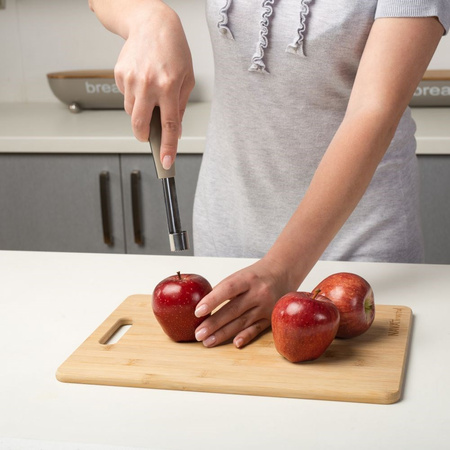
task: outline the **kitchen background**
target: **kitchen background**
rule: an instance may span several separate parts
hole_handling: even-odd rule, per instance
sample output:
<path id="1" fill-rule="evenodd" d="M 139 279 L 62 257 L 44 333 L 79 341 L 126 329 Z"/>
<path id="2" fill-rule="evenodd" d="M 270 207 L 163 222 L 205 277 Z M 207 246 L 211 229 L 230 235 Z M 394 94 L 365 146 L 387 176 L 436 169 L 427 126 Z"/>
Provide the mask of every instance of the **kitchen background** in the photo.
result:
<path id="1" fill-rule="evenodd" d="M 88 6 L 88 0 L 0 0 L 0 55 L 0 221 L 0 250 L 20 250 L 160 254 L 170 254 L 162 190 L 149 153 L 148 144 L 140 143 L 133 137 L 129 118 L 124 111 L 86 111 L 81 114 L 72 114 L 54 96 L 48 84 L 46 73 L 85 69 L 113 69 L 124 40 L 104 29 Z M 205 0 L 166 0 L 181 17 L 193 55 L 196 84 L 183 124 L 183 137 L 180 141 L 177 162 L 177 187 L 183 225 L 192 237 L 192 209 L 198 173 L 203 153 L 213 80 L 213 60 L 205 18 Z M 422 209 L 427 263 L 450 263 L 450 137 L 449 132 L 450 108 L 416 108 L 412 111 L 417 123 L 418 159 L 422 182 Z M 444 37 L 431 62 L 429 69 L 450 69 L 450 37 Z"/>
<path id="2" fill-rule="evenodd" d="M 122 46 L 123 40 L 104 29 L 89 8 L 87 0 L 1 0 L 7 7 L 0 11 L 0 53 L 1 57 L 0 84 L 0 102 L 24 102 L 57 101 L 48 87 L 46 76 L 48 72 L 82 69 L 112 69 Z M 181 17 L 193 55 L 197 85 L 191 97 L 194 101 L 210 101 L 212 90 L 213 62 L 204 15 L 205 0 L 169 0 L 165 2 L 173 7 Z M 444 38 L 441 43 L 430 65 L 429 69 L 450 69 L 450 38 Z"/>

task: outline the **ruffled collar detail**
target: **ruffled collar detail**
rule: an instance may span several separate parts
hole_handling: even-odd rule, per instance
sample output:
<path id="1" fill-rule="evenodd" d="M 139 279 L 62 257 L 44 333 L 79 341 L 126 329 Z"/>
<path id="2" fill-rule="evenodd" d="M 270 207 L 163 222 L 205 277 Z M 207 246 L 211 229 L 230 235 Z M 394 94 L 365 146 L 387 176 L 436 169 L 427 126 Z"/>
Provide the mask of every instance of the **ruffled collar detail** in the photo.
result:
<path id="1" fill-rule="evenodd" d="M 273 13 L 274 7 L 278 0 L 262 0 L 260 26 L 259 34 L 255 52 L 252 57 L 250 66 L 248 70 L 253 72 L 268 73 L 264 59 L 265 51 L 269 44 L 270 20 Z M 304 57 L 306 56 L 304 47 L 307 24 L 307 20 L 310 10 L 310 5 L 313 0 L 300 0 L 299 24 L 293 41 L 287 45 L 286 52 L 298 55 Z M 229 39 L 235 39 L 229 25 L 229 12 L 234 0 L 225 0 L 225 5 L 219 10 L 219 19 L 217 26 L 220 33 L 225 37 Z"/>
<path id="2" fill-rule="evenodd" d="M 231 31 L 227 25 L 228 25 L 228 11 L 231 5 L 233 0 L 226 0 L 226 2 L 224 6 L 220 9 L 219 14 L 220 19 L 217 25 L 219 32 L 224 36 L 230 39 L 234 39 L 233 35 Z"/>
<path id="3" fill-rule="evenodd" d="M 248 70 L 250 71 L 257 72 L 267 73 L 266 66 L 264 60 L 264 54 L 265 50 L 268 46 L 269 42 L 268 35 L 269 35 L 270 19 L 273 13 L 273 6 L 276 0 L 264 0 L 262 3 L 262 13 L 260 23 L 260 27 L 259 38 L 257 43 L 256 50 L 252 58 L 252 62 Z"/>
<path id="4" fill-rule="evenodd" d="M 313 0 L 301 0 L 301 8 L 299 20 L 299 26 L 297 29 L 297 34 L 293 42 L 287 46 L 286 51 L 287 52 L 295 54 L 298 54 L 302 56 L 306 56 L 304 50 L 304 43 L 305 37 L 307 16 L 309 15 L 310 8 L 310 4 Z"/>

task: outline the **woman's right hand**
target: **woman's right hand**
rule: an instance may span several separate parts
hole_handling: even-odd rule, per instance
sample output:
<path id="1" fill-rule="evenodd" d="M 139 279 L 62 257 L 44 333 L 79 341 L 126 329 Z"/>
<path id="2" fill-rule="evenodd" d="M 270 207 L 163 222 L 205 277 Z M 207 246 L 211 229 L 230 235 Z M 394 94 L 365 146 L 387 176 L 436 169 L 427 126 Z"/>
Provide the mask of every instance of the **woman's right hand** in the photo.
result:
<path id="1" fill-rule="evenodd" d="M 142 1 L 118 0 L 106 2 L 100 1 L 91 1 L 91 7 L 105 26 L 126 39 L 116 64 L 114 72 L 117 86 L 124 95 L 124 109 L 131 117 L 132 130 L 139 141 L 147 141 L 149 137 L 151 116 L 155 106 L 159 106 L 161 111 L 162 132 L 161 151 L 161 161 L 166 169 L 172 165 L 176 155 L 178 140 L 181 135 L 181 122 L 189 96 L 195 84 L 191 54 L 181 22 L 177 14 L 160 0 Z"/>

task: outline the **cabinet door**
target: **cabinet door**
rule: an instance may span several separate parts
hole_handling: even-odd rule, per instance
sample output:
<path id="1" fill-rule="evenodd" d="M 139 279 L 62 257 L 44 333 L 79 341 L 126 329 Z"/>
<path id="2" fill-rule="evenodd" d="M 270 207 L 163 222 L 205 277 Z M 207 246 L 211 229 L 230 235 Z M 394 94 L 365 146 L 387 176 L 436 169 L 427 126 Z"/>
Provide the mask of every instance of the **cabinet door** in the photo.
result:
<path id="1" fill-rule="evenodd" d="M 13 250 L 124 253 L 123 224 L 119 159 L 118 155 L 77 155 L 55 154 L 0 154 L 0 249 Z M 100 175 L 104 171 L 106 174 L 103 192 L 107 196 L 102 200 L 100 194 Z M 105 243 L 103 225 L 110 228 L 112 237 L 110 244 Z M 105 224 L 102 220 L 102 206 L 105 213 Z"/>
<path id="2" fill-rule="evenodd" d="M 418 157 L 421 177 L 421 197 L 422 219 L 425 243 L 425 263 L 450 264 L 450 156 L 442 155 L 421 155 Z"/>
<path id="3" fill-rule="evenodd" d="M 168 229 L 163 192 L 162 182 L 157 178 L 152 156 L 148 155 L 122 155 L 121 160 L 126 248 L 127 253 L 144 254 L 172 254 L 169 246 Z M 201 160 L 201 154 L 179 154 L 176 159 L 176 173 L 175 180 L 182 228 L 187 231 L 191 242 L 190 249 L 179 253 L 179 255 L 192 255 L 192 212 L 195 192 Z"/>

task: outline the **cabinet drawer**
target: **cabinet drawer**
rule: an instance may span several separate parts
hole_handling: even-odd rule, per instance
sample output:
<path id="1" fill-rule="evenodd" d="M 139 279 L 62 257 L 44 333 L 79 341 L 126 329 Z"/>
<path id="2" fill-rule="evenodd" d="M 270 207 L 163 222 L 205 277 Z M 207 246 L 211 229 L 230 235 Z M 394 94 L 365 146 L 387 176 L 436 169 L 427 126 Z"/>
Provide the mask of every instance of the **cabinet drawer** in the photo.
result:
<path id="1" fill-rule="evenodd" d="M 433 263 L 450 264 L 450 155 L 421 155 L 418 157 L 421 180 L 421 213 L 425 244 L 425 263 Z"/>
<path id="2" fill-rule="evenodd" d="M 0 229 L 0 249 L 8 250 L 90 252 L 124 253 L 125 249 L 121 195 L 119 155 L 26 154 L 0 154 L 0 209 L 2 217 Z M 102 205 L 100 194 L 100 172 L 108 172 L 107 199 L 108 205 Z M 107 206 L 111 241 L 109 245 L 104 242 L 104 224 L 102 220 L 102 207 Z"/>

